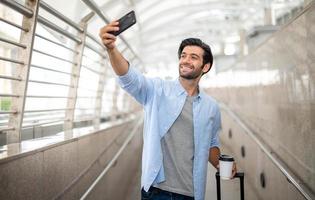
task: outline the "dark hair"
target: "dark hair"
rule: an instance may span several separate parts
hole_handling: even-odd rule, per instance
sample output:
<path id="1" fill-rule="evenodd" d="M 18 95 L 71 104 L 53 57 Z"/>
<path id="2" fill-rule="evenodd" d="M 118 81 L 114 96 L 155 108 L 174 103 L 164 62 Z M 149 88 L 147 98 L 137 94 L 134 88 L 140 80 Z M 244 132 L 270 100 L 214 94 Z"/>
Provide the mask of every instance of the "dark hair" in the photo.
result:
<path id="1" fill-rule="evenodd" d="M 213 63 L 213 57 L 210 46 L 204 43 L 204 42 L 197 38 L 188 38 L 182 41 L 178 50 L 178 57 L 180 58 L 181 55 L 183 50 L 186 46 L 196 46 L 200 47 L 204 50 L 203 59 L 203 65 L 210 63 L 210 67 L 208 71 L 202 74 L 204 74 L 208 72 L 210 70 Z"/>

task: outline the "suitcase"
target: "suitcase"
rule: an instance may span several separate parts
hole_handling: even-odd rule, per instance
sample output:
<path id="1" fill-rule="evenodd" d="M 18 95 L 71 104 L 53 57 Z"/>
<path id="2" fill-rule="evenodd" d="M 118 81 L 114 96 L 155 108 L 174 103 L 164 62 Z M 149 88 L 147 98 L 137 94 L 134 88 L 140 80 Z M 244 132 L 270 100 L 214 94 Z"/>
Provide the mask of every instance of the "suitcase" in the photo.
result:
<path id="1" fill-rule="evenodd" d="M 244 200 L 244 174 L 243 172 L 240 172 L 236 173 L 234 178 L 239 178 L 240 180 L 240 199 L 243 200 Z M 219 172 L 216 172 L 215 176 L 216 176 L 217 193 L 217 200 L 221 200 L 221 193 L 220 176 Z"/>

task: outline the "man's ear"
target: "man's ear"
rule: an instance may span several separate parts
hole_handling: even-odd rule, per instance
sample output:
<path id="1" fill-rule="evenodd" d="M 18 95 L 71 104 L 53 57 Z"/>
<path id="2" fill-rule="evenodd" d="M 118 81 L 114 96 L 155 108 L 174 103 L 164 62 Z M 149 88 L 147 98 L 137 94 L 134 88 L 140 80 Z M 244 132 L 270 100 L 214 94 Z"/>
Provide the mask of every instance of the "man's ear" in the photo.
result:
<path id="1" fill-rule="evenodd" d="M 211 68 L 211 64 L 209 63 L 208 63 L 204 65 L 203 70 L 202 68 L 203 73 L 207 73 Z"/>

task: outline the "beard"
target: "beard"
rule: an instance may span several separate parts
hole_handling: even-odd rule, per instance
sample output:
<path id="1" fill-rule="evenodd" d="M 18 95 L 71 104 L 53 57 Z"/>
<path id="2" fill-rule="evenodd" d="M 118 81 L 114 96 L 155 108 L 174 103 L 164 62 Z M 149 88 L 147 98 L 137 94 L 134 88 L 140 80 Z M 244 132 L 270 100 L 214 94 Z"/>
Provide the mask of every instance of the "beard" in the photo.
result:
<path id="1" fill-rule="evenodd" d="M 201 66 L 200 70 L 193 66 L 189 66 L 193 69 L 190 73 L 183 73 L 181 70 L 181 64 L 179 67 L 179 73 L 180 77 L 185 78 L 183 79 L 191 80 L 196 79 L 202 74 L 202 70 L 203 66 Z"/>

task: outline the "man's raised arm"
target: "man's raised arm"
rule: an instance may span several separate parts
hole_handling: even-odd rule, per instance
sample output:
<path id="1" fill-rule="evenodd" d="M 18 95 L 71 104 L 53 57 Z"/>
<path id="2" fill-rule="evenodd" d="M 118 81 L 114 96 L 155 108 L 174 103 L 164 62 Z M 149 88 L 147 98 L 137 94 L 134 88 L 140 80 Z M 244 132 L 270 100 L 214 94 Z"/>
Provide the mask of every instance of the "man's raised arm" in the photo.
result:
<path id="1" fill-rule="evenodd" d="M 115 73 L 120 76 L 125 75 L 128 71 L 128 69 L 129 65 L 127 61 L 122 55 L 116 47 L 115 43 L 116 39 L 116 36 L 115 36 L 109 32 L 117 31 L 119 30 L 117 21 L 114 21 L 100 29 L 100 31 L 99 35 L 104 45 L 107 49 L 107 50 L 112 67 Z"/>

